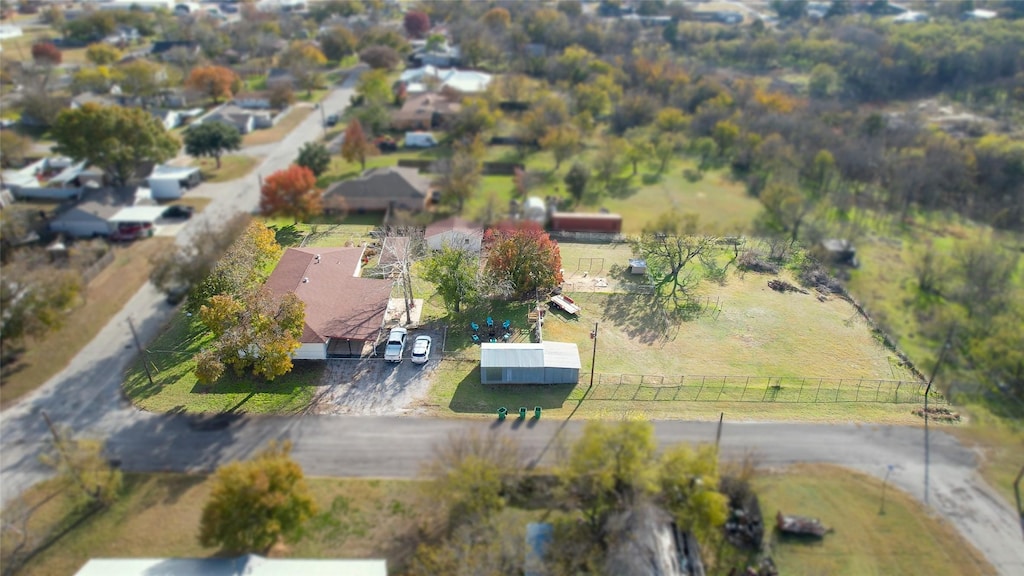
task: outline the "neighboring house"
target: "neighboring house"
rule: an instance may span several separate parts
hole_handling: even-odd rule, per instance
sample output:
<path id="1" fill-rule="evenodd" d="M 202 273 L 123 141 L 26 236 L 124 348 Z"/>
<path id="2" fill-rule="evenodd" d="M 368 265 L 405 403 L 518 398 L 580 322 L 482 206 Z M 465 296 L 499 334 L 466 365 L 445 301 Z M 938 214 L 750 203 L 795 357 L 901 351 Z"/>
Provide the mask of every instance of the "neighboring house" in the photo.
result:
<path id="1" fill-rule="evenodd" d="M 156 165 L 147 180 L 150 191 L 150 196 L 155 200 L 171 200 L 181 198 L 186 190 L 201 184 L 201 174 L 199 168 L 161 165 Z"/>
<path id="2" fill-rule="evenodd" d="M 131 26 L 119 25 L 115 32 L 103 39 L 103 42 L 118 46 L 125 46 L 133 44 L 140 40 L 141 36 L 136 28 Z"/>
<path id="3" fill-rule="evenodd" d="M 74 576 L 149 576 L 170 575 L 235 576 L 290 576 L 300 574 L 304 576 L 387 576 L 386 560 L 375 560 L 266 558 L 252 554 L 233 558 L 168 558 L 90 559 Z"/>
<path id="4" fill-rule="evenodd" d="M 178 127 L 182 121 L 181 115 L 176 111 L 164 109 L 151 109 L 150 112 L 168 131 Z"/>
<path id="5" fill-rule="evenodd" d="M 427 47 L 425 42 L 422 46 L 416 47 L 409 57 L 408 60 L 412 66 L 424 66 L 453 67 L 461 64 L 461 53 L 459 48 L 450 46 L 446 42 L 439 46 Z"/>
<path id="6" fill-rule="evenodd" d="M 197 42 L 191 41 L 180 40 L 178 41 L 160 41 L 154 42 L 150 55 L 158 59 L 164 59 L 171 51 L 179 48 L 185 50 L 189 55 L 196 56 L 200 55 L 201 47 Z"/>
<path id="7" fill-rule="evenodd" d="M 98 94 L 91 92 L 85 92 L 72 98 L 69 106 L 73 109 L 78 109 L 89 103 L 93 103 L 102 106 L 119 106 L 120 102 L 113 96 L 102 94 Z"/>
<path id="8" fill-rule="evenodd" d="M 424 240 L 429 249 L 440 250 L 446 245 L 455 248 L 466 250 L 472 252 L 480 252 L 484 233 L 481 226 L 458 217 L 451 217 L 433 223 L 426 227 L 424 235 Z"/>
<path id="9" fill-rule="evenodd" d="M 243 92 L 238 94 L 233 97 L 232 102 L 235 106 L 246 109 L 271 109 L 271 97 L 268 91 L 259 91 L 257 92 Z"/>
<path id="10" fill-rule="evenodd" d="M 360 277 L 363 248 L 288 248 L 265 284 L 276 297 L 292 292 L 305 304 L 304 326 L 299 349 L 292 354 L 295 359 L 322 359 L 342 357 L 360 357 L 374 346 L 382 328 L 391 293 L 392 281 Z"/>
<path id="11" fill-rule="evenodd" d="M 112 0 L 98 5 L 99 9 L 104 10 L 111 10 L 128 11 L 132 10 L 147 11 L 151 11 L 164 10 L 168 12 L 173 12 L 176 4 L 175 0 Z"/>
<path id="12" fill-rule="evenodd" d="M 578 382 L 581 365 L 578 348 L 575 343 L 553 342 L 548 341 L 541 343 L 481 343 L 481 383 L 486 384 L 574 384 Z"/>
<path id="13" fill-rule="evenodd" d="M 409 96 L 399 110 L 392 112 L 391 117 L 391 128 L 399 131 L 420 130 L 429 130 L 440 126 L 460 111 L 461 105 L 438 93 L 426 93 Z"/>
<path id="14" fill-rule="evenodd" d="M 429 85 L 434 83 L 438 91 L 446 87 L 462 93 L 478 93 L 486 91 L 494 76 L 483 72 L 450 68 L 446 69 L 428 65 L 420 68 L 406 70 L 400 76 L 399 80 L 406 84 L 407 92 L 411 94 L 429 91 Z"/>
<path id="15" fill-rule="evenodd" d="M 23 31 L 21 27 L 12 25 L 0 25 L 0 40 L 4 40 L 19 37 L 23 35 Z"/>
<path id="16" fill-rule="evenodd" d="M 323 198 L 324 209 L 329 211 L 378 212 L 399 209 L 419 212 L 424 208 L 431 187 L 430 179 L 422 175 L 414 168 L 386 167 L 367 170 L 358 178 L 336 182 L 325 191 Z"/>
<path id="17" fill-rule="evenodd" d="M 60 209 L 60 213 L 49 222 L 49 228 L 52 232 L 65 234 L 76 237 L 91 237 L 108 235 L 112 230 L 110 219 L 124 208 L 132 204 L 132 197 L 117 193 L 111 189 L 101 189 L 88 192 L 77 202 L 70 202 Z"/>

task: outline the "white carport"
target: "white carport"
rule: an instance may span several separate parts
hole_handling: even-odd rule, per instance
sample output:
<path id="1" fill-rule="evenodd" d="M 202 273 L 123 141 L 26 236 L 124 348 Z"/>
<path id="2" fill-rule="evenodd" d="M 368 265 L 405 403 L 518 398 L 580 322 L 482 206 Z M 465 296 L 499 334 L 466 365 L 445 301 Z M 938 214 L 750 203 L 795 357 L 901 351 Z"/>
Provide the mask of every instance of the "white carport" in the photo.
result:
<path id="1" fill-rule="evenodd" d="M 111 224 L 119 224 L 123 223 L 138 224 L 151 224 L 160 218 L 166 208 L 158 206 L 130 206 L 122 209 L 108 219 Z"/>

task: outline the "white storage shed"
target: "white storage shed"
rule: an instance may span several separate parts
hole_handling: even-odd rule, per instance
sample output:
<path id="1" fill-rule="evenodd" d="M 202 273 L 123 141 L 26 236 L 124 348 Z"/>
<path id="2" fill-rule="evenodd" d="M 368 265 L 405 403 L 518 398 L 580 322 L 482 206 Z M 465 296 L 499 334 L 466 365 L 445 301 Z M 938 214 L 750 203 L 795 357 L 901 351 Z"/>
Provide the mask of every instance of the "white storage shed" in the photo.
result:
<path id="1" fill-rule="evenodd" d="M 184 167 L 156 165 L 147 180 L 150 191 L 150 196 L 155 200 L 173 200 L 181 198 L 185 190 L 198 185 L 201 181 L 200 169 L 193 167 Z"/>
<path id="2" fill-rule="evenodd" d="M 486 384 L 574 384 L 578 382 L 581 365 L 578 347 L 575 343 L 549 342 L 539 343 L 481 343 L 481 383 Z"/>

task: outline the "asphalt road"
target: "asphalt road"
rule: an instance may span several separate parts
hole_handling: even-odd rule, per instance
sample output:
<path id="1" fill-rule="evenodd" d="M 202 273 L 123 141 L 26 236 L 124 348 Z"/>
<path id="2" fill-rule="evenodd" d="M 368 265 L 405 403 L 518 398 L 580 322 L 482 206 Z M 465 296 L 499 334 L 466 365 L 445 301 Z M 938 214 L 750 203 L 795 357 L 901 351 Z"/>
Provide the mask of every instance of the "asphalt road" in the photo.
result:
<path id="1" fill-rule="evenodd" d="M 211 471 L 225 462 L 250 456 L 272 439 L 291 439 L 295 457 L 311 476 L 413 477 L 432 456 L 435 447 L 449 437 L 472 429 L 517 437 L 530 459 L 544 464 L 556 461 L 564 444 L 580 431 L 580 423 L 548 421 L 520 423 L 512 419 L 498 425 L 488 420 L 449 420 L 375 416 L 240 417 L 233 419 L 142 413 L 127 405 L 119 392 L 123 374 L 134 355 L 127 319 L 132 317 L 143 341 L 153 339 L 173 311 L 155 289 L 147 283 L 66 368 L 25 399 L 0 414 L 0 497 L 4 503 L 49 474 L 36 459 L 48 436 L 41 412 L 81 435 L 106 438 L 111 456 L 120 460 L 123 468 L 132 471 Z M 847 466 L 882 478 L 892 465 L 891 483 L 919 498 L 923 497 L 923 433 L 918 428 L 847 425 L 834 426 L 781 423 L 726 423 L 721 444 L 724 457 L 739 458 L 751 453 L 762 466 L 781 466 L 801 462 L 823 462 Z M 936 512 L 949 521 L 1005 575 L 1024 575 L 1024 543 L 1014 510 L 976 476 L 976 455 L 948 434 L 932 433 L 930 504 Z M 241 181 L 200 187 L 196 192 L 209 195 L 214 200 L 178 237 L 187 242 L 194 227 L 221 222 L 237 212 L 254 210 L 259 198 L 256 176 Z M 320 136 L 320 115 L 315 113 L 280 143 L 257 170 L 265 175 L 290 163 L 302 143 Z M 714 441 L 714 423 L 656 422 L 659 443 Z M 351 93 L 351 85 L 332 92 L 324 103 L 329 112 L 343 109 Z"/>

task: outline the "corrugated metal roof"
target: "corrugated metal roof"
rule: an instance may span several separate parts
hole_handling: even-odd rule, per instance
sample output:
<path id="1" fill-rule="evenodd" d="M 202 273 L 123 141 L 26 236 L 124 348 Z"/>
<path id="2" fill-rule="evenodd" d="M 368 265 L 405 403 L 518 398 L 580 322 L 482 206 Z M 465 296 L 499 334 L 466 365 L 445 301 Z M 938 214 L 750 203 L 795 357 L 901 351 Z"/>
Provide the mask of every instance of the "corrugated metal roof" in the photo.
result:
<path id="1" fill-rule="evenodd" d="M 350 576 L 387 576 L 386 560 L 345 560 L 269 559 L 254 555 L 247 555 L 237 558 L 185 558 L 91 559 L 77 572 L 75 576 L 171 576 L 187 574 L 194 576 L 236 576 L 243 574 L 250 576 L 291 576 L 297 574 L 305 576 L 334 576 L 343 574 Z"/>
<path id="2" fill-rule="evenodd" d="M 542 343 L 481 343 L 481 368 L 496 367 L 516 367 L 531 368 L 540 367 L 581 369 L 581 364 L 577 345 L 573 343 L 551 342 Z"/>
<path id="3" fill-rule="evenodd" d="M 554 368 L 562 368 L 581 369 L 581 364 L 578 347 L 575 343 L 551 342 L 544 342 L 544 363 L 545 367 Z"/>
<path id="4" fill-rule="evenodd" d="M 481 367 L 544 367 L 544 344 L 536 343 L 482 343 L 481 348 Z"/>

